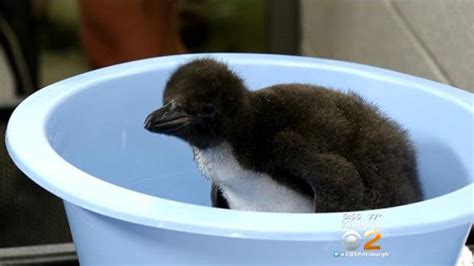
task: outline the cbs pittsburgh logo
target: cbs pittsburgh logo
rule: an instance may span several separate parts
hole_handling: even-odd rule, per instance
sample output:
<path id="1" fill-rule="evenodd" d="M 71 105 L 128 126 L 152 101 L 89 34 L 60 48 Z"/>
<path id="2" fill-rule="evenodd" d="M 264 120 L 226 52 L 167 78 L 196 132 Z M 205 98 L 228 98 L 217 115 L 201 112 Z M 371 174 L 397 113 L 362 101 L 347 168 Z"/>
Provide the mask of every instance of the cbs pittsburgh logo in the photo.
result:
<path id="1" fill-rule="evenodd" d="M 342 237 L 342 242 L 346 250 L 344 251 L 335 251 L 333 254 L 334 257 L 385 257 L 389 256 L 389 252 L 381 252 L 381 246 L 379 242 L 382 238 L 382 234 L 376 230 L 370 230 L 363 233 L 364 238 L 362 238 L 361 234 L 355 230 L 351 230 L 345 232 Z M 360 247 L 362 243 L 364 247 Z"/>

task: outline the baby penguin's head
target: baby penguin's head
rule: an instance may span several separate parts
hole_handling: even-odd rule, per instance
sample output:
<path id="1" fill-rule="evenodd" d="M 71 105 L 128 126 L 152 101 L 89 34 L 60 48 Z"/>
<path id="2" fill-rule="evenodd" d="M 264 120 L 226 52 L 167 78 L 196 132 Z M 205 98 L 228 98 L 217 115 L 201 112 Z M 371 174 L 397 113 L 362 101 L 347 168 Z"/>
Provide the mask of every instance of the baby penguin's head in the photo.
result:
<path id="1" fill-rule="evenodd" d="M 195 60 L 181 66 L 172 74 L 165 87 L 163 98 L 163 106 L 149 115 L 145 121 L 145 128 L 152 132 L 176 136 L 199 148 L 204 149 L 218 144 L 224 140 L 226 135 L 236 127 L 235 118 L 248 108 L 247 91 L 241 79 L 224 64 L 207 58 Z"/>

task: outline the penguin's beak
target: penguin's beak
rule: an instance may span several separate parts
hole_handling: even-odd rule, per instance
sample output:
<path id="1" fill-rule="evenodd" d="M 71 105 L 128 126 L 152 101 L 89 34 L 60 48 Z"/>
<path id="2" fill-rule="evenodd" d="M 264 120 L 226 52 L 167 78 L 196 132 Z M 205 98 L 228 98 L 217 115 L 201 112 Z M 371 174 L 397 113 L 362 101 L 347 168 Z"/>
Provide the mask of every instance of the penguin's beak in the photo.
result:
<path id="1" fill-rule="evenodd" d="M 171 107 L 173 106 L 169 103 L 161 108 L 150 113 L 147 117 L 144 123 L 144 127 L 151 132 L 156 133 L 170 134 L 195 122 L 196 118 L 190 115 L 185 112 Z"/>

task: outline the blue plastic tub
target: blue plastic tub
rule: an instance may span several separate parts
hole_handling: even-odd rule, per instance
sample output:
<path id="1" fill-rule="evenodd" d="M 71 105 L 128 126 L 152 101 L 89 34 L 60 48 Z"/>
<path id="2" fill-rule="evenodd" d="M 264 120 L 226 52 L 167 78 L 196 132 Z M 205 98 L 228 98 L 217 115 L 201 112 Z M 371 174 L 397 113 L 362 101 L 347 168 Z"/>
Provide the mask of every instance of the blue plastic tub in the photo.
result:
<path id="1" fill-rule="evenodd" d="M 377 264 L 427 264 L 454 265 L 473 220 L 474 170 L 473 166 L 474 96 L 468 92 L 430 81 L 373 67 L 335 61 L 300 57 L 246 54 L 217 54 L 213 56 L 226 62 L 245 79 L 246 83 L 252 90 L 276 83 L 294 82 L 318 84 L 342 90 L 354 90 L 371 101 L 409 130 L 418 150 L 422 185 L 427 199 L 422 202 L 399 207 L 352 213 L 311 214 L 257 213 L 210 208 L 208 181 L 200 175 L 192 159 L 191 149 L 179 140 L 150 133 L 143 129 L 144 117 L 160 104 L 162 90 L 169 75 L 178 65 L 199 55 L 171 56 L 122 64 L 73 77 L 44 88 L 27 99 L 16 109 L 9 122 L 6 141 L 11 156 L 20 169 L 41 186 L 63 199 L 80 261 L 83 265 L 96 264 L 256 264 Z M 361 236 L 359 248 L 351 251 L 340 238 L 349 230 L 357 231 Z M 364 236 L 365 232 L 375 227 L 383 237 L 371 245 L 380 246 L 379 250 L 363 250 L 375 234 Z"/>

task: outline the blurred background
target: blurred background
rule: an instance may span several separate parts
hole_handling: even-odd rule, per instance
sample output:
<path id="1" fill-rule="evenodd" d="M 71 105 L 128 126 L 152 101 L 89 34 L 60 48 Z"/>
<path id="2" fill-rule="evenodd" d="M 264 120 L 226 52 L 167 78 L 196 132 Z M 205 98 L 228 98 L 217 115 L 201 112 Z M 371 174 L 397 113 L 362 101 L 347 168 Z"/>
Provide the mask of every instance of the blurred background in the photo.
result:
<path id="1" fill-rule="evenodd" d="M 35 91 L 56 81 L 90 70 L 132 60 L 172 54 L 207 52 L 248 52 L 290 54 L 337 59 L 378 66 L 434 80 L 474 92 L 474 0 L 230 0 L 226 1 L 208 0 L 0 0 L 0 130 L 2 140 L 8 118 L 14 107 L 23 99 Z M 60 201 L 31 182 L 18 171 L 10 160 L 1 140 L 0 152 L 0 263 L 76 263 L 74 249 Z"/>

